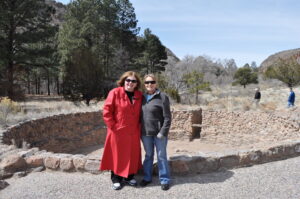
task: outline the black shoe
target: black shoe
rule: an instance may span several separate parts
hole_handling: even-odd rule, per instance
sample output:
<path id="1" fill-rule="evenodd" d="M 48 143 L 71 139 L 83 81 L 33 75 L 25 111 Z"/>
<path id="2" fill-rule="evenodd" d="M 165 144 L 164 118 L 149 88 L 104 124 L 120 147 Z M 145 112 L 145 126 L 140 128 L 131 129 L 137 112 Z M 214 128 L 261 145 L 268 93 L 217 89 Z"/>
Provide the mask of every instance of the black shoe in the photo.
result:
<path id="1" fill-rule="evenodd" d="M 170 189 L 169 184 L 161 184 L 161 189 L 165 191 L 169 189 L 169 187 Z"/>
<path id="2" fill-rule="evenodd" d="M 137 186 L 137 181 L 133 178 L 130 180 L 128 180 L 124 179 L 124 182 L 129 185 L 132 186 Z"/>
<path id="3" fill-rule="evenodd" d="M 144 187 L 151 183 L 151 181 L 142 180 L 139 185 L 142 187 Z"/>

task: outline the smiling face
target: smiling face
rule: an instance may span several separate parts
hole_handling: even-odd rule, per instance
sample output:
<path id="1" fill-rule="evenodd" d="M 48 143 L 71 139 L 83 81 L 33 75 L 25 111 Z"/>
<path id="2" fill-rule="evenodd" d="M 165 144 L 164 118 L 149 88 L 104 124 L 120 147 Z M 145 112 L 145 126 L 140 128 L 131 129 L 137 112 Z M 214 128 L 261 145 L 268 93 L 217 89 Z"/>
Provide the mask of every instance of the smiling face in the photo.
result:
<path id="1" fill-rule="evenodd" d="M 125 79 L 124 86 L 125 90 L 131 92 L 135 91 L 134 90 L 137 86 L 137 78 L 136 80 L 135 76 L 129 76 Z"/>
<path id="2" fill-rule="evenodd" d="M 156 82 L 152 77 L 148 76 L 148 78 L 147 76 L 144 82 L 145 88 L 146 88 L 146 92 L 149 94 L 153 94 L 156 90 L 157 85 Z"/>

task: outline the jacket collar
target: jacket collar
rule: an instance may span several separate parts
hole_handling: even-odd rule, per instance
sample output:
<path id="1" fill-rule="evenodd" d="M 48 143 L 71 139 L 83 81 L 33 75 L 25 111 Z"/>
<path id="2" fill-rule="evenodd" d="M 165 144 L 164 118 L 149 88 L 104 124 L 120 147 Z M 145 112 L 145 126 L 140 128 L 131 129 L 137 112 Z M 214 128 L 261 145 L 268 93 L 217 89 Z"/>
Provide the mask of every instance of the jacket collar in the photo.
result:
<path id="1" fill-rule="evenodd" d="M 124 87 L 121 87 L 122 95 L 123 99 L 127 99 L 128 98 Z M 138 90 L 134 90 L 134 94 L 133 98 L 134 100 L 138 100 L 140 97 L 138 94 Z"/>
<path id="2" fill-rule="evenodd" d="M 159 95 L 161 91 L 158 89 L 156 89 L 155 93 L 150 96 L 152 96 L 150 100 L 154 98 L 154 96 Z M 142 95 L 144 95 L 144 99 L 147 99 L 147 95 L 149 94 L 145 93 Z"/>

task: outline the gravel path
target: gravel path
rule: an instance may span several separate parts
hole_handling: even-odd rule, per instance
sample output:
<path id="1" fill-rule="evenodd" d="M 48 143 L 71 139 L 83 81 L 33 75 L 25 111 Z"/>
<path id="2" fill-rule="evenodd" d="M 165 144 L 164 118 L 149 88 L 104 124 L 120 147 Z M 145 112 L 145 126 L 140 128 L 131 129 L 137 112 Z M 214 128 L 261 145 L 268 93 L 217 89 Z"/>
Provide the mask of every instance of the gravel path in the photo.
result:
<path id="1" fill-rule="evenodd" d="M 161 190 L 156 177 L 153 183 L 145 188 L 139 188 L 125 187 L 119 191 L 115 191 L 110 188 L 109 172 L 98 175 L 94 175 L 85 173 L 74 173 L 54 172 L 50 171 L 38 173 L 32 173 L 25 177 L 17 179 L 13 178 L 6 180 L 11 185 L 0 192 L 0 199 L 75 199 L 124 198 L 152 198 L 183 198 L 181 199 L 205 198 L 248 199 L 296 199 L 300 198 L 300 157 L 249 167 L 201 175 L 179 177 L 177 176 L 173 177 L 172 186 L 170 190 L 166 192 Z M 141 175 L 136 177 L 140 179 Z"/>

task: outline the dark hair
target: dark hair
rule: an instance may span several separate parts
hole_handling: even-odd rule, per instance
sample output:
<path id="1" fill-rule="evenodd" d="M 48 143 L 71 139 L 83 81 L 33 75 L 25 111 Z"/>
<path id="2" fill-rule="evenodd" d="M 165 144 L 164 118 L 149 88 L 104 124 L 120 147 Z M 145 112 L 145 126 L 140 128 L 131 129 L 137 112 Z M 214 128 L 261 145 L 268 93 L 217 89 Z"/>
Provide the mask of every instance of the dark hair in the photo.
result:
<path id="1" fill-rule="evenodd" d="M 134 76 L 136 78 L 137 82 L 137 86 L 135 87 L 135 91 L 136 90 L 140 89 L 141 85 L 141 80 L 138 74 L 139 73 L 137 73 L 133 71 L 128 71 L 122 74 L 122 75 L 117 82 L 118 86 L 119 86 L 123 87 L 124 85 L 124 83 L 127 78 L 127 77 L 132 76 Z"/>

